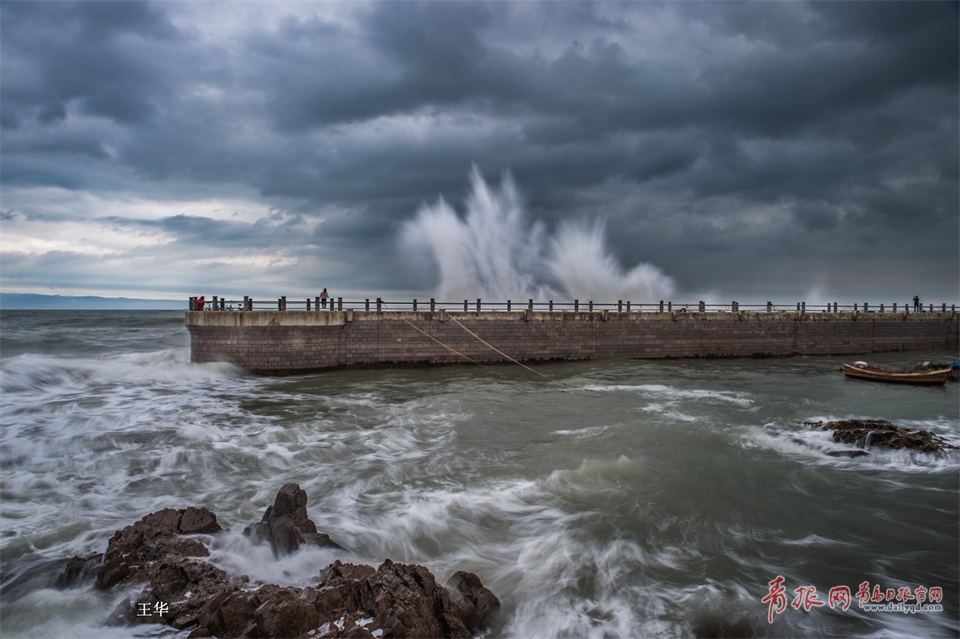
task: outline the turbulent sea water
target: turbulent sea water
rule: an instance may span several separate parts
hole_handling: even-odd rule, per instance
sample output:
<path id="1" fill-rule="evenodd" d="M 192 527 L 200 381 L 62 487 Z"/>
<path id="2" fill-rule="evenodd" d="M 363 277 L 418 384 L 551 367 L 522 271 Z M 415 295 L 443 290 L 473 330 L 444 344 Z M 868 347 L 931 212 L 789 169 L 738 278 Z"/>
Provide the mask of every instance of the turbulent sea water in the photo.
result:
<path id="1" fill-rule="evenodd" d="M 726 360 L 604 361 L 543 364 L 528 370 L 516 365 L 349 371 L 283 378 L 256 378 L 225 364 L 190 364 L 189 337 L 180 312 L 4 311 L 0 317 L 0 463 L 3 469 L 0 508 L 0 634 L 4 637 L 168 637 L 178 633 L 161 626 L 108 627 L 104 620 L 125 592 L 100 593 L 91 585 L 57 590 L 51 578 L 53 560 L 103 551 L 112 532 L 161 507 L 207 506 L 228 532 L 210 540 L 215 564 L 256 581 L 307 586 L 334 559 L 378 565 L 384 558 L 425 565 L 443 582 L 458 569 L 475 572 L 503 603 L 492 637 L 682 637 L 726 633 L 768 636 L 957 637 L 960 593 L 960 455 L 878 451 L 860 459 L 827 455 L 844 447 L 802 422 L 838 418 L 884 418 L 906 427 L 928 429 L 960 445 L 960 384 L 936 388 L 899 387 L 844 379 L 837 357 Z M 308 549 L 276 562 L 268 549 L 249 545 L 239 531 L 259 519 L 282 484 L 296 481 L 308 492 L 310 518 L 350 552 Z M 856 591 L 862 582 L 886 588 L 943 588 L 943 610 L 912 613 L 865 611 L 855 602 L 848 608 L 790 606 L 800 587 L 814 587 L 820 600 L 836 585 Z M 955 352 L 909 352 L 859 357 L 894 366 L 953 359 Z M 783 579 L 789 605 L 768 624 L 769 581 Z"/>

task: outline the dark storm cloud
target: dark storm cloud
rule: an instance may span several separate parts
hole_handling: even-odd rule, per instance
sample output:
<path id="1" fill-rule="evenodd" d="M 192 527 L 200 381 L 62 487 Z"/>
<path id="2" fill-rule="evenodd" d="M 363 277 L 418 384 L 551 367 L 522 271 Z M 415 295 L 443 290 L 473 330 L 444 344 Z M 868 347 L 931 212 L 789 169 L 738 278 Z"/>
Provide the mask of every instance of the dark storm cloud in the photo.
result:
<path id="1" fill-rule="evenodd" d="M 267 246 L 287 247 L 297 251 L 312 248 L 303 243 L 304 234 L 310 235 L 311 228 L 303 216 L 279 211 L 272 211 L 267 215 L 252 222 L 222 220 L 203 216 L 182 214 L 154 220 L 147 220 L 109 216 L 98 219 L 101 224 L 123 230 L 155 232 L 161 232 L 175 239 L 176 243 L 192 247 L 203 247 L 210 256 L 226 250 Z"/>
<path id="2" fill-rule="evenodd" d="M 35 118 L 42 123 L 63 121 L 68 103 L 75 102 L 80 111 L 129 124 L 141 122 L 156 114 L 155 101 L 170 90 L 174 79 L 157 52 L 176 43 L 177 34 L 160 10 L 140 2 L 81 2 L 73 4 L 54 2 L 12 2 L 4 5 L 4 45 L 18 52 L 17 58 L 4 66 L 4 121 L 25 125 Z"/>
<path id="3" fill-rule="evenodd" d="M 851 263 L 868 288 L 872 270 L 889 270 L 875 247 L 923 246 L 912 268 L 955 298 L 958 283 L 958 21 L 956 3 L 856 2 L 772 3 L 375 3 L 364 6 L 87 2 L 69 3 L 12 2 L 2 5 L 2 178 L 4 187 L 55 187 L 104 197 L 179 200 L 254 193 L 282 215 L 243 222 L 193 212 L 138 220 L 113 214 L 110 224 L 165 233 L 182 246 L 206 242 L 223 250 L 246 247 L 296 254 L 317 250 L 331 260 L 365 260 L 363 286 L 414 289 L 395 250 L 398 231 L 422 203 L 442 197 L 459 207 L 468 193 L 467 172 L 473 162 L 491 180 L 511 170 L 532 216 L 554 230 L 562 219 L 603 217 L 616 257 L 626 266 L 650 260 L 675 277 L 683 290 L 779 287 L 793 272 L 793 288 L 809 286 L 799 274 L 815 260 L 828 283 L 851 280 Z M 221 32 L 212 27 L 226 14 L 235 18 Z"/>

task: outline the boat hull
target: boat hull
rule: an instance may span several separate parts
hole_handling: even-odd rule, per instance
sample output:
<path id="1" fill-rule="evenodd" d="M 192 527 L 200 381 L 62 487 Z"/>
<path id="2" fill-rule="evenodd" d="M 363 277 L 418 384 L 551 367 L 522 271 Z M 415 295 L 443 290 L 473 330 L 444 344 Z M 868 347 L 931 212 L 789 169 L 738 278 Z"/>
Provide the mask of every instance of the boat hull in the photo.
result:
<path id="1" fill-rule="evenodd" d="M 855 378 L 881 382 L 908 384 L 931 385 L 944 385 L 951 372 L 952 368 L 947 368 L 924 371 L 901 371 L 869 367 L 860 367 L 847 363 L 842 364 L 845 375 Z"/>

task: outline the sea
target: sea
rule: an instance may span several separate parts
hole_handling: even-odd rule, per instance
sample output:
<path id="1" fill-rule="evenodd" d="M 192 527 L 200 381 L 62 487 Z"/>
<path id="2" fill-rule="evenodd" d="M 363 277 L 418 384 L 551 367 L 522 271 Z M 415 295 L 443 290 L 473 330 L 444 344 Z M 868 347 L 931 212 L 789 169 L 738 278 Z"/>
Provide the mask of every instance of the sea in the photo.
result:
<path id="1" fill-rule="evenodd" d="M 839 368 L 845 358 L 892 366 L 951 361 L 958 353 L 933 350 L 839 357 L 591 361 L 343 371 L 285 377 L 254 377 L 226 363 L 192 364 L 182 311 L 0 311 L 0 637 L 183 637 L 188 633 L 161 626 L 109 627 L 106 617 L 130 591 L 99 592 L 91 583 L 57 589 L 55 577 L 63 559 L 104 551 L 112 533 L 161 508 L 203 506 L 215 511 L 226 533 L 207 537 L 213 563 L 256 584 L 311 585 L 332 560 L 379 565 L 384 559 L 425 565 L 442 583 L 458 570 L 474 571 L 502 602 L 487 638 L 604 638 L 724 636 L 800 637 L 957 637 L 960 625 L 960 454 L 872 450 L 863 457 L 835 456 L 851 449 L 805 423 L 848 418 L 883 418 L 910 429 L 926 429 L 960 445 L 960 383 L 933 388 L 896 386 L 846 379 Z M 309 495 L 308 513 L 319 528 L 348 550 L 308 548 L 279 560 L 241 535 L 243 527 L 258 521 L 282 484 L 297 482 Z"/>

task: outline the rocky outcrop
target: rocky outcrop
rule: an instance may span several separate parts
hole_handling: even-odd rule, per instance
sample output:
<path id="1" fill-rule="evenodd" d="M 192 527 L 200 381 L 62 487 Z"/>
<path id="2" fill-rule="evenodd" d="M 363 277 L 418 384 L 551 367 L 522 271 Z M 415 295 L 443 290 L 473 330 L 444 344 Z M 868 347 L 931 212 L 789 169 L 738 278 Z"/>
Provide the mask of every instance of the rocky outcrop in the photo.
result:
<path id="1" fill-rule="evenodd" d="M 137 580 L 142 577 L 141 573 L 169 555 L 176 557 L 205 557 L 210 554 L 201 541 L 180 536 L 187 535 L 218 532 L 222 530 L 214 514 L 207 509 L 191 507 L 179 510 L 165 509 L 146 516 L 134 524 L 116 532 L 110 540 L 97 577 L 97 587 L 105 589 L 127 580 Z"/>
<path id="2" fill-rule="evenodd" d="M 875 419 L 852 419 L 824 422 L 804 422 L 808 426 L 832 431 L 833 442 L 856 445 L 860 448 L 875 447 L 890 449 L 909 449 L 924 452 L 936 452 L 959 448 L 932 432 L 923 430 L 911 430 L 896 426 L 887 420 Z"/>
<path id="3" fill-rule="evenodd" d="M 309 519 L 306 509 L 307 493 L 295 484 L 287 484 L 280 489 L 272 506 L 268 507 L 260 523 L 255 524 L 244 529 L 243 534 L 250 537 L 257 543 L 264 541 L 269 542 L 276 556 L 292 553 L 304 544 L 343 549 L 326 534 L 319 533 L 313 521 Z"/>
<path id="4" fill-rule="evenodd" d="M 191 535 L 218 533 L 221 529 L 214 514 L 206 509 L 191 508 L 154 512 L 112 536 L 95 581 L 100 589 L 141 585 L 139 595 L 122 603 L 110 616 L 113 623 L 163 623 L 188 632 L 190 637 L 316 637 L 335 638 L 360 637 L 472 637 L 484 629 L 499 606 L 498 598 L 471 573 L 457 572 L 445 586 L 438 584 L 430 571 L 424 566 L 384 562 L 377 568 L 338 561 L 321 570 L 316 586 L 301 588 L 269 584 L 254 587 L 246 577 L 232 577 L 203 559 L 210 554 L 201 540 Z M 253 538 L 269 541 L 277 554 L 291 552 L 304 543 L 340 548 L 319 531 L 306 514 L 306 493 L 292 483 L 283 487 L 260 523 L 243 531 Z M 91 558 L 76 560 L 64 574 L 80 574 L 89 568 Z"/>
<path id="5" fill-rule="evenodd" d="M 484 627 L 487 619 L 499 606 L 499 601 L 472 573 L 458 572 L 450 579 L 445 587 L 437 584 L 433 575 L 424 566 L 397 564 L 387 560 L 374 571 L 370 567 L 336 562 L 329 567 L 322 582 L 318 598 L 328 606 L 328 617 L 336 619 L 344 618 L 344 631 L 348 630 L 348 619 L 361 626 L 358 614 L 369 620 L 366 631 L 383 630 L 383 637 L 471 637 Z M 366 634 L 342 634 L 329 627 L 325 636 L 373 636 Z"/>

